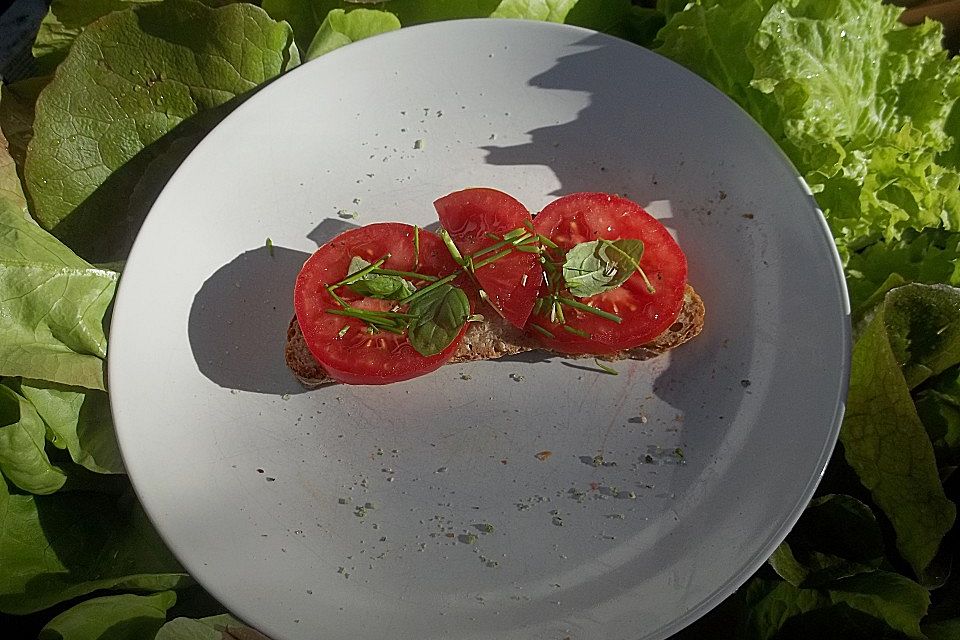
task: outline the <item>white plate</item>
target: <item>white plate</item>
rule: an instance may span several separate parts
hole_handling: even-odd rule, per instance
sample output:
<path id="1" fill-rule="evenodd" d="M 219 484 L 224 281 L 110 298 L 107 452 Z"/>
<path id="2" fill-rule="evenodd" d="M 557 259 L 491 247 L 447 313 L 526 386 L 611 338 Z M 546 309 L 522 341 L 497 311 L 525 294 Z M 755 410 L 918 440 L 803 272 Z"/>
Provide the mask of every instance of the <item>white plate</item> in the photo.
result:
<path id="1" fill-rule="evenodd" d="M 835 249 L 817 206 L 789 162 L 752 120 L 707 83 L 659 56 L 612 37 L 554 24 L 489 20 L 440 23 L 411 28 L 347 46 L 285 75 L 241 106 L 204 140 L 167 184 L 144 225 L 123 275 L 110 338 L 109 376 L 115 421 L 127 468 L 147 512 L 187 569 L 234 613 L 276 639 L 664 638 L 709 610 L 757 569 L 785 535 L 812 494 L 835 443 L 845 396 L 850 338 L 845 289 Z M 282 354 L 296 272 L 316 245 L 350 224 L 393 220 L 426 225 L 435 220 L 432 199 L 470 184 L 501 188 L 536 211 L 559 194 L 588 190 L 626 193 L 663 219 L 688 254 L 690 279 L 707 303 L 707 327 L 695 341 L 655 361 L 618 363 L 619 377 L 599 373 L 587 362 L 533 357 L 446 367 L 421 379 L 384 387 L 337 386 L 304 393 L 284 366 Z M 337 217 L 341 209 L 360 212 L 355 222 Z M 354 509 L 371 502 L 363 518 Z"/>

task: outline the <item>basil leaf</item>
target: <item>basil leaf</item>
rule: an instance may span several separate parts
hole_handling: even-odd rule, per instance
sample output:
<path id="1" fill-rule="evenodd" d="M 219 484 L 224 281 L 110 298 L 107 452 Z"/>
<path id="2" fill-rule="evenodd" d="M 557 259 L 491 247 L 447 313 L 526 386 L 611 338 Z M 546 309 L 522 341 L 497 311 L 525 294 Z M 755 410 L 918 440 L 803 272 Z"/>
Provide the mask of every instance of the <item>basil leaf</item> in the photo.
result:
<path id="1" fill-rule="evenodd" d="M 410 304 L 407 313 L 417 316 L 411 321 L 408 331 L 408 339 L 416 351 L 425 356 L 438 354 L 451 344 L 465 324 L 470 313 L 469 301 L 463 291 L 450 284 L 441 284 Z"/>
<path id="2" fill-rule="evenodd" d="M 351 290 L 360 295 L 376 298 L 391 300 L 400 300 L 407 297 L 416 291 L 414 285 L 406 279 L 398 276 L 370 273 L 356 282 L 347 285 Z M 361 258 L 355 256 L 351 261 L 348 271 L 348 276 L 372 264 Z"/>
<path id="3" fill-rule="evenodd" d="M 634 239 L 622 239 L 617 241 L 599 240 L 581 243 L 575 246 L 567 252 L 563 269 L 565 283 L 570 293 L 577 297 L 586 298 L 619 287 L 636 271 L 644 249 L 642 241 Z"/>

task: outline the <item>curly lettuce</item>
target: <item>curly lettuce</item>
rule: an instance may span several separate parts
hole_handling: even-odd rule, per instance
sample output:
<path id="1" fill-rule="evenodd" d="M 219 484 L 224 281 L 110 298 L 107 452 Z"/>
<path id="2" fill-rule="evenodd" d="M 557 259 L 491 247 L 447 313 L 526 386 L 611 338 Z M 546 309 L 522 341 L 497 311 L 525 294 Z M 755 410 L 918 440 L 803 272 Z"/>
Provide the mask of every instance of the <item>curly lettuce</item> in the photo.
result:
<path id="1" fill-rule="evenodd" d="M 770 133 L 791 159 L 816 194 L 843 257 L 877 240 L 897 241 L 905 230 L 938 227 L 956 230 L 960 224 L 960 174 L 945 161 L 954 144 L 946 129 L 947 119 L 960 93 L 960 60 L 950 59 L 941 45 L 943 26 L 933 20 L 911 28 L 898 23 L 899 9 L 871 0 L 700 0 L 675 13 L 658 36 L 661 42 L 658 52 L 690 68 L 733 98 Z"/>

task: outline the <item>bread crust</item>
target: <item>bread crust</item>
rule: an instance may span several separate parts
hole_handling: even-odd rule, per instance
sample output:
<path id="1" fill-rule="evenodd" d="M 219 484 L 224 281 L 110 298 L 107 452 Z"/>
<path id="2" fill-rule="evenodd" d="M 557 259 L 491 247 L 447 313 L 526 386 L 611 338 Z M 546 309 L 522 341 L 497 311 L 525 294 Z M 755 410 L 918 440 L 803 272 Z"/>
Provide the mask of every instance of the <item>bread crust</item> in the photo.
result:
<path id="1" fill-rule="evenodd" d="M 535 340 L 494 313 L 490 313 L 482 321 L 471 323 L 459 348 L 447 364 L 453 364 L 471 361 L 495 359 L 520 353 L 542 349 Z M 705 316 L 705 307 L 701 298 L 688 283 L 685 289 L 683 306 L 676 321 L 666 330 L 647 344 L 615 354 L 596 357 L 608 361 L 627 359 L 644 360 L 658 356 L 694 338 L 703 328 Z M 295 315 L 288 326 L 285 358 L 288 366 L 303 385 L 312 388 L 335 382 L 315 359 L 307 346 Z M 590 355 L 564 356 L 569 357 L 595 357 Z"/>

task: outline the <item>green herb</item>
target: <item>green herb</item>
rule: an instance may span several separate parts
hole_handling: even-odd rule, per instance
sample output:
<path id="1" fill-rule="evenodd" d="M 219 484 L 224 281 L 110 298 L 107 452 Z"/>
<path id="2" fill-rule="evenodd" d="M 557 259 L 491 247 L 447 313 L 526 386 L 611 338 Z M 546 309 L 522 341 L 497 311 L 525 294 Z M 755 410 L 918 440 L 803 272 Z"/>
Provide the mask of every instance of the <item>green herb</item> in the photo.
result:
<path id="1" fill-rule="evenodd" d="M 613 240 L 598 240 L 577 244 L 566 253 L 562 271 L 565 284 L 570 293 L 577 297 L 589 297 L 619 287 L 634 273 L 641 274 L 649 292 L 654 293 L 653 287 L 639 266 L 644 247 L 642 241 L 630 239 Z"/>
<path id="2" fill-rule="evenodd" d="M 452 285 L 445 283 L 435 287 L 427 294 L 421 294 L 427 288 L 419 290 L 417 299 L 409 303 L 408 312 L 414 318 L 410 324 L 407 335 L 410 343 L 419 354 L 426 356 L 435 355 L 447 348 L 459 334 L 469 315 L 470 311 L 468 298 L 462 290 Z"/>
<path id="3" fill-rule="evenodd" d="M 593 314 L 616 323 L 618 324 L 622 322 L 622 318 L 621 317 L 590 305 L 582 303 L 573 299 L 561 296 L 557 296 L 558 303 L 569 306 L 573 308 Z"/>
<path id="4" fill-rule="evenodd" d="M 339 218 L 346 219 L 355 219 L 359 217 L 358 212 L 352 210 L 340 209 L 337 214 Z"/>
<path id="5" fill-rule="evenodd" d="M 595 358 L 595 365 L 599 368 L 605 373 L 612 375 L 619 375 L 619 372 L 615 369 L 607 365 L 598 359 Z"/>
<path id="6" fill-rule="evenodd" d="M 390 256 L 389 252 L 375 262 L 370 263 L 358 257 L 352 258 L 348 270 L 347 276 L 343 279 L 329 286 L 328 289 L 336 289 L 342 286 L 345 286 L 362 279 L 365 276 L 384 263 Z"/>
<path id="7" fill-rule="evenodd" d="M 424 144 L 424 143 L 423 139 L 417 139 L 414 144 L 414 148 L 415 150 L 419 150 L 423 148 Z"/>
<path id="8" fill-rule="evenodd" d="M 474 262 L 474 258 L 472 255 L 471 258 L 472 270 L 475 271 L 505 257 L 511 253 L 513 249 L 506 249 L 479 262 Z"/>
<path id="9" fill-rule="evenodd" d="M 414 236 L 413 240 L 414 252 L 414 264 L 413 268 L 418 270 L 420 263 L 420 227 L 415 225 L 414 228 Z"/>
<path id="10" fill-rule="evenodd" d="M 267 248 L 268 253 L 272 258 L 274 255 L 274 246 L 272 241 L 270 237 L 267 237 L 265 243 L 266 248 Z"/>
<path id="11" fill-rule="evenodd" d="M 487 523 L 482 523 L 476 526 L 482 532 L 488 534 L 494 532 L 495 529 L 493 524 Z"/>
<path id="12" fill-rule="evenodd" d="M 454 261 L 459 265 L 463 266 L 465 263 L 463 257 L 449 233 L 445 229 L 441 228 L 438 232 L 446 247 Z"/>
<path id="13" fill-rule="evenodd" d="M 363 296 L 388 300 L 402 300 L 415 292 L 416 288 L 411 282 L 397 275 L 385 272 L 378 267 L 387 259 L 383 258 L 372 264 L 361 258 L 354 256 L 348 268 L 348 277 L 343 281 L 353 292 Z"/>
<path id="14" fill-rule="evenodd" d="M 567 324 L 562 325 L 563 330 L 583 338 L 589 339 L 591 336 L 589 333 L 581 329 L 572 326 Z M 562 317 L 559 321 L 563 322 Z"/>
<path id="15" fill-rule="evenodd" d="M 379 267 L 374 269 L 371 273 L 379 275 L 392 275 L 427 282 L 433 282 L 439 279 L 435 276 L 413 271 L 408 271 L 379 268 Z"/>
<path id="16" fill-rule="evenodd" d="M 350 327 L 349 325 L 345 325 L 339 330 L 338 334 L 338 338 L 343 338 L 346 334 L 349 331 Z"/>
<path id="17" fill-rule="evenodd" d="M 539 325 L 534 322 L 530 322 L 529 326 L 546 337 L 552 339 L 555 337 L 550 331 Z"/>

